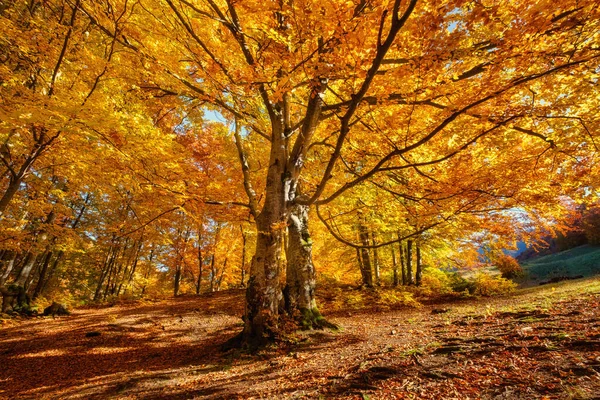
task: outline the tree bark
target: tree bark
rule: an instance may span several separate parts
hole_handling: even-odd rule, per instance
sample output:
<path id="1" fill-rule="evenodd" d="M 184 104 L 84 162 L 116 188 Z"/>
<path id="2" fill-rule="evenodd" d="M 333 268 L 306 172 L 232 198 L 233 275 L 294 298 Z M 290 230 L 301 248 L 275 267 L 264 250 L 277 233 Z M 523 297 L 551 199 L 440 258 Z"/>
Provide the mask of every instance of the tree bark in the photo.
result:
<path id="1" fill-rule="evenodd" d="M 262 210 L 255 218 L 257 236 L 255 252 L 251 262 L 250 277 L 247 285 L 246 296 L 245 323 L 242 335 L 244 342 L 252 347 L 263 345 L 275 340 L 279 333 L 279 318 L 283 295 L 280 284 L 282 244 L 284 232 L 287 222 L 288 213 L 287 206 L 293 199 L 296 189 L 292 180 L 290 172 L 286 170 L 287 159 L 286 155 L 287 139 L 284 132 L 283 119 L 276 116 L 273 109 L 271 117 L 272 132 L 269 165 L 267 173 L 265 191 L 265 198 Z"/>
<path id="2" fill-rule="evenodd" d="M 362 269 L 361 270 L 362 280 L 363 285 L 370 288 L 373 287 L 373 276 L 370 257 L 370 253 L 368 247 L 364 247 L 360 249 L 361 258 L 360 256 Z M 370 246 L 369 234 L 367 229 L 361 222 L 358 227 L 359 233 L 359 239 L 363 246 Z"/>
<path id="3" fill-rule="evenodd" d="M 63 250 L 60 250 L 55 258 L 54 262 L 52 263 L 52 267 L 50 268 L 48 272 L 47 277 L 44 281 L 39 294 L 41 295 L 41 294 L 45 293 L 46 289 L 54 274 L 57 269 L 59 264 L 63 257 L 65 253 Z"/>
<path id="4" fill-rule="evenodd" d="M 53 254 L 53 251 L 48 251 L 45 257 L 40 271 L 38 280 L 32 295 L 32 299 L 35 300 L 40 294 L 42 289 L 45 284 L 46 277 L 51 258 Z"/>
<path id="5" fill-rule="evenodd" d="M 422 266 L 421 251 L 421 247 L 419 242 L 417 242 L 416 245 L 416 286 L 421 286 L 422 276 Z"/>
<path id="6" fill-rule="evenodd" d="M 23 267 L 19 273 L 14 283 L 15 285 L 19 286 L 23 286 L 29 277 L 29 276 L 35 265 L 37 258 L 33 253 L 29 252 L 26 257 L 26 260 Z"/>
<path id="7" fill-rule="evenodd" d="M 398 264 L 396 256 L 394 249 L 394 245 L 390 246 L 391 250 L 392 261 L 393 271 L 393 286 L 396 287 L 399 285 L 399 277 Z"/>
<path id="8" fill-rule="evenodd" d="M 6 281 L 10 275 L 13 270 L 18 254 L 16 251 L 12 256 L 5 269 L 3 273 L 0 277 L 0 286 L 2 286 Z"/>
<path id="9" fill-rule="evenodd" d="M 379 286 L 381 285 L 380 274 L 380 263 L 378 250 L 377 248 L 373 248 L 373 261 L 374 271 L 375 283 L 378 287 Z M 373 245 L 377 245 L 377 240 L 376 235 L 373 231 L 371 234 L 372 240 Z"/>
<path id="10" fill-rule="evenodd" d="M 220 288 L 224 274 L 224 272 L 225 272 L 228 260 L 228 257 L 226 257 L 223 264 L 220 275 L 216 282 L 216 290 L 217 292 L 220 291 Z"/>
<path id="11" fill-rule="evenodd" d="M 174 277 L 174 296 L 176 297 L 179 295 L 180 285 L 181 276 L 182 272 L 180 263 L 178 263 L 176 267 L 176 269 Z"/>
<path id="12" fill-rule="evenodd" d="M 247 239 L 247 235 L 245 231 L 244 230 L 242 225 L 240 225 L 242 236 L 242 250 L 241 271 L 241 278 L 240 285 L 241 287 L 245 287 L 246 264 L 246 253 Z"/>
<path id="13" fill-rule="evenodd" d="M 211 266 L 210 275 L 210 283 L 209 290 L 210 292 L 214 292 L 215 282 L 216 273 L 215 262 L 215 255 L 214 252 L 211 258 L 211 263 L 210 268 Z"/>
<path id="14" fill-rule="evenodd" d="M 312 258 L 312 240 L 309 232 L 308 219 L 309 207 L 304 205 L 294 205 L 291 209 L 288 226 L 287 266 L 286 271 L 286 286 L 284 290 L 285 305 L 288 315 L 298 322 L 303 329 L 309 329 L 329 327 L 332 325 L 323 318 L 318 309 L 315 294 L 316 281 L 314 264 Z"/>
<path id="15" fill-rule="evenodd" d="M 407 240 L 406 257 L 406 267 L 407 283 L 408 285 L 412 285 L 414 284 L 412 267 L 412 249 L 413 241 L 411 240 Z"/>
<path id="16" fill-rule="evenodd" d="M 102 287 L 107 276 L 108 275 L 113 263 L 116 256 L 117 248 L 113 243 L 109 247 L 105 261 L 102 267 L 93 299 L 94 302 L 100 300 Z"/>
<path id="17" fill-rule="evenodd" d="M 199 229 L 198 232 L 198 241 L 197 245 L 198 247 L 197 251 L 198 267 L 198 276 L 196 284 L 196 293 L 198 296 L 201 292 L 202 281 L 203 275 L 203 271 L 204 261 L 202 251 L 202 243 L 201 245 L 202 238 L 201 233 L 201 229 Z"/>

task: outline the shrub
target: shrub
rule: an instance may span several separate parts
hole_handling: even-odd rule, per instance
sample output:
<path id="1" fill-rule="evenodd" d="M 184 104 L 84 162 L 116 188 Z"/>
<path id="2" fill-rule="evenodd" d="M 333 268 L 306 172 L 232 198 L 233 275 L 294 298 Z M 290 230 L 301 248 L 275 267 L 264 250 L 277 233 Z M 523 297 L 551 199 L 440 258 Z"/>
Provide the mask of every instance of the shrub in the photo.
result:
<path id="1" fill-rule="evenodd" d="M 365 300 L 362 292 L 356 292 L 354 293 L 348 293 L 346 296 L 346 302 L 348 307 L 351 308 L 356 309 L 360 308 L 364 306 Z"/>
<path id="2" fill-rule="evenodd" d="M 465 278 L 456 272 L 451 272 L 453 273 L 448 273 L 450 284 L 452 291 L 459 293 L 474 294 L 476 288 L 476 284 L 473 280 L 469 280 Z"/>
<path id="3" fill-rule="evenodd" d="M 409 292 L 393 289 L 387 289 L 379 292 L 379 303 L 384 306 L 398 306 L 402 305 L 412 307 L 420 307 L 421 305 L 418 301 L 414 299 L 413 294 Z"/>
<path id="4" fill-rule="evenodd" d="M 475 278 L 474 282 L 475 286 L 474 294 L 484 296 L 490 296 L 506 294 L 511 292 L 515 290 L 517 286 L 515 283 L 508 279 L 498 276 L 493 276 L 489 274 L 479 273 Z"/>
<path id="5" fill-rule="evenodd" d="M 503 254 L 494 260 L 494 265 L 500 272 L 502 277 L 507 279 L 511 279 L 518 278 L 523 276 L 524 272 L 522 268 L 516 259 L 508 255 Z"/>
<path id="6" fill-rule="evenodd" d="M 423 295 L 430 296 L 438 296 L 451 293 L 453 289 L 452 285 L 451 274 L 437 268 L 428 268 L 423 271 L 421 291 Z"/>

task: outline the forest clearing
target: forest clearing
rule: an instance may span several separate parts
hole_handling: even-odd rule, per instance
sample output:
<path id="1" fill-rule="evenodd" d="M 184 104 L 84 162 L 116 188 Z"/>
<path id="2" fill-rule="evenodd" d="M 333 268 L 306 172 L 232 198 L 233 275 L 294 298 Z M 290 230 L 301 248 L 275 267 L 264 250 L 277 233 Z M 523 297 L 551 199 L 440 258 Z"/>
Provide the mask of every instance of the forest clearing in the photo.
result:
<path id="1" fill-rule="evenodd" d="M 600 2 L 589 0 L 0 0 L 0 396 L 7 398 L 225 398 L 598 399 L 598 314 L 600 259 Z"/>
<path id="2" fill-rule="evenodd" d="M 320 298 L 329 318 L 343 328 L 339 332 L 321 331 L 300 334 L 294 340 L 250 354 L 233 349 L 222 351 L 221 346 L 240 329 L 243 310 L 243 292 L 238 290 L 162 301 L 118 304 L 112 307 L 78 309 L 70 316 L 19 321 L 0 329 L 0 397 L 8 399 L 44 398 L 83 399 L 366 399 L 594 399 L 600 391 L 600 277 L 520 290 L 512 295 L 499 298 L 461 299 L 413 308 L 381 309 L 363 306 L 343 311 L 330 309 L 333 298 Z"/>

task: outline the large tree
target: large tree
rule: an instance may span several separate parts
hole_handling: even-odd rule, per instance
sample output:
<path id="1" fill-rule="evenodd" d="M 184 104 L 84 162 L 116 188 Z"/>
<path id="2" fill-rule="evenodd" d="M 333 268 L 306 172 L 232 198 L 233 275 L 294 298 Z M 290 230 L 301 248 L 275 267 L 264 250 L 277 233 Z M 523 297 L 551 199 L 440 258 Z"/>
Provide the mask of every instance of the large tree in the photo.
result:
<path id="1" fill-rule="evenodd" d="M 283 0 L 275 2 L 220 0 L 109 1 L 105 4 L 83 0 L 71 5 L 72 16 L 77 10 L 122 53 L 120 60 L 133 60 L 130 80 L 156 102 L 169 102 L 180 108 L 203 110 L 213 119 L 223 118 L 231 130 L 241 167 L 247 208 L 255 221 L 257 236 L 247 289 L 244 340 L 256 344 L 276 338 L 284 304 L 282 290 L 284 232 L 290 226 L 288 262 L 288 290 L 296 298 L 288 302 L 317 324 L 310 238 L 306 225 L 307 207 L 330 204 L 350 190 L 369 182 L 385 185 L 378 176 L 409 169 L 436 179 L 450 158 L 460 160 L 451 167 L 469 169 L 474 158 L 481 167 L 493 162 L 496 155 L 521 157 L 525 148 L 533 152 L 535 172 L 573 176 L 592 164 L 599 118 L 596 106 L 598 62 L 600 58 L 600 11 L 593 0 L 553 2 L 547 0 L 510 2 L 407 0 L 339 2 Z M 198 131 L 206 127 L 184 117 L 183 126 L 197 124 Z M 560 180 L 557 184 L 573 185 L 570 180 Z"/>
<path id="2" fill-rule="evenodd" d="M 153 21 L 152 31 L 145 37 L 138 31 L 124 29 L 120 41 L 161 72 L 145 85 L 145 90 L 176 95 L 191 105 L 215 111 L 231 124 L 241 163 L 249 209 L 256 222 L 257 240 L 248 283 L 244 338 L 253 343 L 275 338 L 283 304 L 281 283 L 283 235 L 288 222 L 301 248 L 310 246 L 301 223 L 306 220 L 304 207 L 328 204 L 350 189 L 376 177 L 378 173 L 410 168 L 417 170 L 466 153 L 482 162 L 500 152 L 507 154 L 529 142 L 543 165 L 569 173 L 593 151 L 598 115 L 593 104 L 597 87 L 599 48 L 599 11 L 594 2 L 555 2 L 389 1 L 330 2 L 305 1 L 247 2 L 203 0 L 166 0 L 162 2 L 146 2 L 142 18 Z M 301 285 L 310 307 L 314 306 L 312 279 Z M 307 255 L 289 258 L 304 263 Z"/>

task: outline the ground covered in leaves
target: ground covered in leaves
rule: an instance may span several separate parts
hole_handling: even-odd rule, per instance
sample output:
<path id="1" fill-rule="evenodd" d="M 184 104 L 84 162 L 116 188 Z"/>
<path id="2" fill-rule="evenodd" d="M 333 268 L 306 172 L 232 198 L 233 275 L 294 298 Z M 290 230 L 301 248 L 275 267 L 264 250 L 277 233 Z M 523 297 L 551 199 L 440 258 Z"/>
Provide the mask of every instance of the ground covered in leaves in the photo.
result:
<path id="1" fill-rule="evenodd" d="M 362 399 L 591 399 L 600 397 L 600 279 L 596 278 L 523 290 L 509 297 L 457 300 L 427 304 L 419 308 L 396 308 L 376 307 L 334 310 L 331 301 L 339 305 L 340 299 L 322 298 L 323 308 L 331 320 L 344 328 L 339 332 L 315 332 L 299 334 L 297 343 L 284 344 L 252 355 L 236 350 L 220 351 L 221 344 L 241 330 L 243 291 L 224 292 L 200 297 L 184 297 L 155 303 L 147 302 L 75 310 L 71 316 L 36 318 L 8 322 L 0 327 L 0 399 L 38 398 L 85 399 L 125 398 L 136 399 L 249 399 L 253 398 Z"/>

